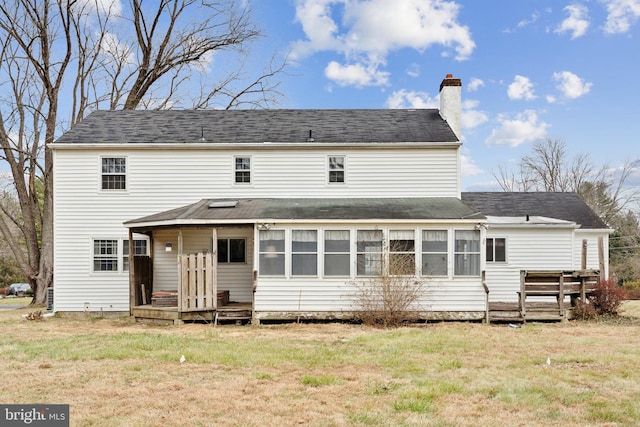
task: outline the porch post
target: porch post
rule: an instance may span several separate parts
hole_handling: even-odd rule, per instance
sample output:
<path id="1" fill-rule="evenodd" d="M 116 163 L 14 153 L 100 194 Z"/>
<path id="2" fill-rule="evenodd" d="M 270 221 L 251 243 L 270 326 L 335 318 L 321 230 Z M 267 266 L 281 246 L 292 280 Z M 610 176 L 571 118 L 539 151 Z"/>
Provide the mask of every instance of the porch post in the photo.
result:
<path id="1" fill-rule="evenodd" d="M 212 291 L 213 293 L 211 302 L 214 309 L 217 309 L 217 277 L 217 261 L 218 257 L 217 250 L 218 242 L 217 233 L 217 229 L 215 226 L 212 230 L 212 272 L 211 270 L 212 278 Z"/>
<path id="2" fill-rule="evenodd" d="M 133 232 L 131 228 L 129 228 L 128 233 L 129 264 L 129 274 L 130 296 L 130 316 L 134 312 L 132 311 L 136 304 L 135 273 L 134 259 L 133 252 Z"/>

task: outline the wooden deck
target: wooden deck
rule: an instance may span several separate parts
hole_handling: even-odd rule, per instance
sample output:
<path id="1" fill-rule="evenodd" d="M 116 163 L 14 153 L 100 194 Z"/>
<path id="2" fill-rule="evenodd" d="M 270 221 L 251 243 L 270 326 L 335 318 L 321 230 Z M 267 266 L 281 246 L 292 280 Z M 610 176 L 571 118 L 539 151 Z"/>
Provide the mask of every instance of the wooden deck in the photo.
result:
<path id="1" fill-rule="evenodd" d="M 563 321 L 573 318 L 573 308 L 568 305 L 561 312 L 558 304 L 553 302 L 527 302 L 524 316 L 521 311 L 519 302 L 489 302 L 489 322 L 514 322 L 537 321 Z"/>
<path id="2" fill-rule="evenodd" d="M 216 309 L 196 311 L 191 310 L 183 312 L 177 306 L 169 307 L 160 307 L 149 305 L 151 304 L 137 306 L 132 309 L 132 315 L 136 321 L 160 324 L 180 324 L 186 321 L 201 321 L 213 323 L 244 322 L 251 320 L 252 316 L 252 304 L 249 302 L 230 302 L 229 304 L 221 306 Z"/>

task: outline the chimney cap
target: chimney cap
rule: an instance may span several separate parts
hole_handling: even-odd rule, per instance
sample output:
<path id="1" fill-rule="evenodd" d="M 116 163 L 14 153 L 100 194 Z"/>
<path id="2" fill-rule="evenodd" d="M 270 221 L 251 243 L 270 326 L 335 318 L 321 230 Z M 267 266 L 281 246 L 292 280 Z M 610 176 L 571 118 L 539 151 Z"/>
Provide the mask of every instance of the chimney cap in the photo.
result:
<path id="1" fill-rule="evenodd" d="M 440 91 L 442 91 L 443 87 L 461 87 L 462 85 L 461 79 L 457 78 L 453 78 L 453 74 L 447 74 L 445 78 L 442 82 L 440 86 Z"/>

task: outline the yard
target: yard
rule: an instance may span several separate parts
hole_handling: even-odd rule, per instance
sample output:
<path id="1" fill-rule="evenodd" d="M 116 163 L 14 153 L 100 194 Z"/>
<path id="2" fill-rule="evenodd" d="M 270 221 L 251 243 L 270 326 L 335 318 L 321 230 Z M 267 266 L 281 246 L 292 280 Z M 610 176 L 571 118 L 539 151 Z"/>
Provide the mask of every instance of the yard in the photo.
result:
<path id="1" fill-rule="evenodd" d="M 235 425 L 240 426 L 301 425 L 309 426 L 376 425 L 441 426 L 624 426 L 640 424 L 640 319 L 640 304 L 636 301 L 625 303 L 625 319 L 613 321 L 528 324 L 521 328 L 469 323 L 440 323 L 389 330 L 342 324 L 251 326 L 216 326 L 199 324 L 165 327 L 132 324 L 125 320 L 48 318 L 42 321 L 27 321 L 21 317 L 30 309 L 0 310 L 0 356 L 4 366 L 0 397 L 2 403 L 70 403 L 71 426 Z"/>

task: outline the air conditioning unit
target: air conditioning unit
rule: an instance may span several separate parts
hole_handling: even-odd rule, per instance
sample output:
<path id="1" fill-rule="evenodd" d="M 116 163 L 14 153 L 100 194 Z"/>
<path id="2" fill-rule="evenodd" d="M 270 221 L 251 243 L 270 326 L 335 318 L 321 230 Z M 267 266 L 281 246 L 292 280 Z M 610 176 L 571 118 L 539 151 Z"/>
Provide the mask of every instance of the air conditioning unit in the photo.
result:
<path id="1" fill-rule="evenodd" d="M 47 288 L 46 299 L 46 307 L 47 311 L 53 311 L 54 295 L 53 291 L 53 287 L 49 287 Z"/>

